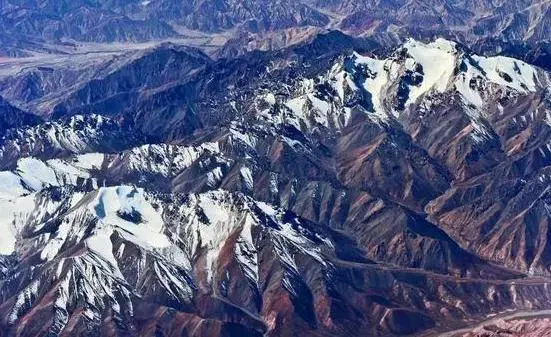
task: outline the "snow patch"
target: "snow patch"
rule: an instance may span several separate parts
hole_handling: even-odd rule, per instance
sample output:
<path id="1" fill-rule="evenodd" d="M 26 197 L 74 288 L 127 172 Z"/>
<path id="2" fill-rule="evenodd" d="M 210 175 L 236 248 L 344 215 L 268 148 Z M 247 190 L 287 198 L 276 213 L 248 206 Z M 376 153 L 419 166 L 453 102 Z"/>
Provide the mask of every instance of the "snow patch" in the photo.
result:
<path id="1" fill-rule="evenodd" d="M 251 169 L 247 167 L 241 167 L 240 172 L 241 177 L 245 187 L 246 187 L 247 190 L 252 191 L 254 186 L 254 182 Z"/>
<path id="2" fill-rule="evenodd" d="M 100 224 L 111 226 L 121 234 L 126 239 L 140 246 L 157 248 L 161 248 L 169 246 L 170 242 L 163 232 L 164 227 L 162 217 L 162 209 L 159 204 L 155 209 L 147 199 L 143 189 L 130 186 L 118 186 L 116 187 L 100 188 L 95 199 L 87 209 L 99 218 Z"/>
<path id="3" fill-rule="evenodd" d="M 445 40 L 439 39 L 434 42 L 427 44 L 410 39 L 404 46 L 411 57 L 412 64 L 417 64 L 422 66 L 423 74 L 423 80 L 419 86 L 410 86 L 410 93 L 406 105 L 416 102 L 419 97 L 434 89 L 439 92 L 444 92 L 447 88 L 455 68 L 455 58 L 454 54 L 455 48 L 455 44 Z"/>

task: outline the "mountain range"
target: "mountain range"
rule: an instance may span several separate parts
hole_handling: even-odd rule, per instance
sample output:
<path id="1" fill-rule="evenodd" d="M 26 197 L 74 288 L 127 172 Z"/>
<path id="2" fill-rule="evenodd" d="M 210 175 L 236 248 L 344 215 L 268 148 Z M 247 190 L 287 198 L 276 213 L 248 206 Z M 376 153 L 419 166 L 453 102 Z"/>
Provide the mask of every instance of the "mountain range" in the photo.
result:
<path id="1" fill-rule="evenodd" d="M 258 335 L 376 335 L 433 334 L 454 329 L 498 311 L 547 309 L 550 262 L 548 236 L 551 145 L 550 73 L 514 58 L 480 56 L 464 45 L 442 39 L 427 43 L 411 39 L 391 52 L 366 43 L 334 48 L 344 40 L 340 33 L 329 33 L 304 44 L 277 51 L 248 53 L 238 58 L 214 60 L 196 49 L 169 44 L 92 60 L 72 57 L 58 64 L 33 65 L 4 77 L 2 114 L 7 121 L 0 144 L 2 231 L 1 323 L 5 336 L 47 336 Z"/>
<path id="2" fill-rule="evenodd" d="M 551 216 L 551 74 L 548 1 L 423 1 L 419 0 L 213 1 L 0 0 L 0 247 L 0 336 L 459 336 L 544 335 L 550 331 L 547 317 L 551 301 L 551 242 L 548 235 Z"/>
<path id="3" fill-rule="evenodd" d="M 440 36 L 478 47 L 485 52 L 501 52 L 512 47 L 539 51 L 542 47 L 549 53 L 551 5 L 547 0 L 496 1 L 448 0 L 429 1 L 419 0 L 351 0 L 343 1 L 323 0 L 277 1 L 255 0 L 209 0 L 205 1 L 143 0 L 114 1 L 110 0 L 3 0 L 0 5 L 1 55 L 31 55 L 36 52 L 67 53 L 84 46 L 111 43 L 135 43 L 168 40 L 183 40 L 188 44 L 211 50 L 237 44 L 238 53 L 253 49 L 278 49 L 307 39 L 326 29 L 338 29 L 349 34 L 373 39 L 387 45 L 396 45 L 412 37 L 419 39 Z"/>

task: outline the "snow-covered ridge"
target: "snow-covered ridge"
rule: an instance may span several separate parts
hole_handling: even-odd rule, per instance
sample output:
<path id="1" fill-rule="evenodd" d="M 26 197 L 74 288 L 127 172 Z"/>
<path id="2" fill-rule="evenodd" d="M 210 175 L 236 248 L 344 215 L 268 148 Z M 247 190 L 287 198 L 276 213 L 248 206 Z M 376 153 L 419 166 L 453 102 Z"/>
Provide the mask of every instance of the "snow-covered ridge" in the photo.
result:
<path id="1" fill-rule="evenodd" d="M 218 261 L 222 260 L 223 247 L 231 247 L 232 257 L 244 276 L 254 285 L 259 281 L 259 265 L 258 250 L 265 249 L 266 237 L 270 240 L 275 258 L 286 271 L 282 283 L 292 291 L 291 275 L 299 273 L 295 255 L 307 256 L 323 266 L 327 265 L 324 255 L 332 252 L 333 246 L 329 238 L 315 231 L 302 220 L 275 207 L 252 199 L 242 194 L 219 190 L 185 196 L 155 194 L 136 187 L 123 185 L 102 188 L 86 193 L 65 191 L 61 199 L 47 207 L 39 202 L 37 195 L 18 197 L 27 201 L 17 204 L 31 211 L 41 206 L 45 216 L 26 217 L 25 228 L 36 228 L 35 234 L 26 239 L 45 264 L 38 267 L 43 274 L 51 270 L 59 288 L 54 297 L 56 309 L 75 305 L 80 300 L 86 301 L 85 314 L 91 319 L 100 315 L 105 306 L 113 305 L 116 310 L 128 304 L 112 294 L 123 291 L 118 285 L 132 286 L 129 280 L 125 280 L 125 268 L 137 268 L 139 276 L 148 273 L 151 283 L 158 284 L 167 295 L 185 303 L 191 300 L 194 282 L 188 274 L 193 266 L 204 269 L 207 283 L 215 283 L 215 279 L 225 274 L 218 271 Z M 9 320 L 14 321 L 23 316 L 40 292 L 30 284 L 17 295 L 22 299 L 14 303 Z M 126 248 L 131 246 L 143 253 L 132 257 L 138 260 L 132 266 L 125 264 Z M 66 250 L 83 243 L 86 249 L 70 259 L 64 255 Z M 44 232 L 45 220 L 59 224 Z M 81 289 L 69 289 L 70 284 L 81 283 Z M 18 254 L 29 254 L 29 250 L 17 250 Z M 81 276 L 87 279 L 78 281 Z"/>
<path id="2" fill-rule="evenodd" d="M 120 186 L 101 188 L 94 192 L 94 199 L 86 205 L 86 211 L 98 220 L 96 227 L 91 237 L 86 239 L 86 244 L 88 248 L 113 266 L 118 267 L 114 256 L 110 236 L 115 230 L 127 240 L 140 247 L 147 249 L 168 247 L 172 244 L 164 233 L 163 208 L 161 204 L 156 201 L 154 197 L 147 194 L 143 189 L 124 185 Z"/>
<path id="3" fill-rule="evenodd" d="M 507 57 L 499 56 L 487 57 L 473 54 L 462 46 L 448 40 L 440 39 L 427 43 L 410 39 L 390 56 L 383 59 L 361 55 L 355 52 L 347 58 L 338 60 L 328 72 L 315 78 L 303 79 L 296 85 L 290 98 L 283 101 L 284 113 L 273 120 L 277 123 L 284 123 L 292 125 L 302 130 L 308 130 L 319 127 L 340 129 L 348 124 L 351 111 L 359 98 L 370 119 L 376 122 L 383 122 L 398 114 L 412 104 L 417 103 L 434 93 L 458 93 L 466 104 L 481 110 L 487 109 L 487 99 L 497 90 L 504 90 L 513 95 L 521 95 L 540 90 L 550 83 L 548 76 L 541 70 L 522 61 Z M 272 106 L 275 102 L 273 93 L 265 93 L 261 98 Z"/>
<path id="4" fill-rule="evenodd" d="M 240 262 L 244 273 L 251 281 L 256 282 L 258 273 L 258 264 L 256 255 L 257 243 L 254 239 L 256 228 L 260 228 L 271 236 L 273 240 L 284 246 L 290 245 L 319 262 L 319 263 L 326 264 L 320 250 L 324 245 L 327 250 L 332 248 L 329 240 L 302 226 L 299 218 L 294 218 L 293 223 L 284 220 L 285 211 L 262 202 L 258 202 L 241 194 L 234 194 L 219 189 L 202 194 L 190 196 L 188 202 L 178 208 L 179 218 L 185 229 L 178 225 L 178 231 L 185 231 L 191 234 L 189 246 L 207 250 L 205 269 L 209 271 L 207 276 L 212 277 L 212 271 L 216 269 L 216 264 L 221 250 L 229 236 L 237 231 L 239 234 L 236 245 L 236 258 Z M 292 256 L 285 260 L 286 255 L 278 251 L 277 256 L 283 259 L 282 263 L 295 266 Z"/>
<path id="5" fill-rule="evenodd" d="M 35 126 L 9 130 L 5 136 L 0 140 L 0 159 L 3 165 L 13 165 L 19 158 L 32 156 L 44 158 L 54 158 L 61 154 L 79 154 L 93 152 L 113 152 L 123 150 L 144 142 L 143 137 L 139 134 L 128 129 L 115 120 L 100 115 L 93 114 L 89 115 L 78 115 L 65 119 L 48 122 Z"/>
<path id="6" fill-rule="evenodd" d="M 45 188 L 70 185 L 77 186 L 81 184 L 83 180 L 90 180 L 94 188 L 99 187 L 96 175 L 104 166 L 108 168 L 113 165 L 123 165 L 128 171 L 140 173 L 155 174 L 167 176 L 172 172 L 178 172 L 188 167 L 205 152 L 219 154 L 218 143 L 205 143 L 198 146 L 185 146 L 162 144 L 150 144 L 131 149 L 119 154 L 87 153 L 73 156 L 63 159 L 42 160 L 31 157 L 22 158 L 18 160 L 16 170 L 0 172 L 0 197 L 11 198 L 39 191 Z"/>
<path id="7" fill-rule="evenodd" d="M 507 57 L 500 56 L 488 57 L 475 55 L 469 52 L 454 42 L 442 39 L 438 39 L 430 43 L 424 43 L 410 39 L 388 59 L 380 60 L 356 55 L 356 65 L 364 65 L 374 73 L 376 79 L 380 75 L 388 81 L 404 80 L 403 73 L 415 73 L 418 78 L 408 83 L 409 92 L 405 106 L 414 103 L 427 94 L 433 91 L 441 93 L 452 90 L 458 90 L 471 103 L 469 93 L 460 90 L 462 84 L 469 83 L 473 79 L 478 79 L 487 86 L 493 84 L 521 93 L 534 92 L 544 85 L 544 79 L 539 79 L 538 69 L 522 61 Z M 385 64 L 383 74 L 370 64 L 380 64 L 381 60 Z M 382 100 L 367 85 L 366 89 L 372 93 L 378 100 Z"/>
<path id="8" fill-rule="evenodd" d="M 52 215 L 62 201 L 50 203 L 51 207 L 39 201 L 43 191 L 54 188 L 64 189 L 68 186 L 79 186 L 85 181 L 91 181 L 92 191 L 75 193 L 70 202 L 71 207 L 80 204 L 73 213 L 74 221 L 64 222 L 55 234 L 47 237 L 41 256 L 45 260 L 51 260 L 55 258 L 71 233 L 84 231 L 71 228 L 84 218 L 97 219 L 97 226 L 92 237 L 86 241 L 90 249 L 111 264 L 115 260 L 109 252 L 109 238 L 114 231 L 118 231 L 121 236 L 143 248 L 165 249 L 171 246 L 174 239 L 174 235 L 166 235 L 166 221 L 174 218 L 176 208 L 179 220 L 175 226 L 182 227 L 176 231 L 191 233 L 186 239 L 191 250 L 185 254 L 192 257 L 199 248 L 208 250 L 206 270 L 212 270 L 220 249 L 229 235 L 237 230 L 242 231 L 237 250 L 245 252 L 249 259 L 254 248 L 251 241 L 253 228 L 266 225 L 266 220 L 270 221 L 269 228 L 287 244 L 313 246 L 313 242 L 295 230 L 301 223 L 289 224 L 281 221 L 282 212 L 244 196 L 235 196 L 228 192 L 218 191 L 190 196 L 187 203 L 181 205 L 173 204 L 163 207 L 163 202 L 141 188 L 126 186 L 100 187 L 95 175 L 122 157 L 133 159 L 124 161 L 129 169 L 152 174 L 167 174 L 173 169 L 183 169 L 199 158 L 202 152 L 218 153 L 218 144 L 205 143 L 201 146 L 193 147 L 170 145 L 148 145 L 129 150 L 120 155 L 110 155 L 95 153 L 73 156 L 67 159 L 53 159 L 45 161 L 30 157 L 19 159 L 16 170 L 0 172 L 0 207 L 4 215 L 0 225 L 5 234 L 2 243 L 2 254 L 14 253 L 16 238 L 23 227 L 34 226 L 38 230 L 44 225 L 40 223 L 32 224 L 31 215 L 39 222 L 42 217 L 36 216 L 37 208 Z M 248 167 L 241 167 L 240 172 L 241 178 L 248 189 L 253 189 L 252 173 Z M 323 258 L 312 249 L 301 250 L 322 263 Z M 249 265 L 244 270 L 252 271 Z M 265 215 L 258 216 L 259 212 Z"/>
<path id="9" fill-rule="evenodd" d="M 99 136 L 103 128 L 112 128 L 116 123 L 100 115 L 89 115 L 85 116 L 79 115 L 71 118 L 65 121 L 57 121 L 47 122 L 37 126 L 13 130 L 4 137 L 4 142 L 13 140 L 15 145 L 21 147 L 27 146 L 32 146 L 32 144 L 40 141 L 49 143 L 53 147 L 59 149 L 67 149 L 76 153 L 85 149 L 88 145 L 90 140 Z"/>
<path id="10" fill-rule="evenodd" d="M 7 199 L 21 196 L 40 191 L 45 188 L 62 186 L 67 185 L 77 185 L 79 179 L 92 179 L 95 185 L 96 180 L 91 177 L 90 171 L 100 169 L 105 155 L 92 153 L 77 156 L 71 160 L 52 159 L 47 161 L 43 161 L 32 157 L 23 158 L 18 161 L 17 168 L 13 171 L 6 171 L 0 172 L 0 197 Z"/>
<path id="11" fill-rule="evenodd" d="M 415 102 L 423 95 L 431 90 L 439 92 L 444 92 L 448 87 L 448 85 L 453 75 L 456 60 L 455 53 L 457 52 L 456 45 L 452 42 L 439 39 L 434 42 L 427 44 L 421 43 L 414 40 L 409 40 L 403 47 L 408 55 L 405 61 L 405 65 L 406 71 L 420 72 L 422 75 L 422 80 L 416 85 L 409 85 L 410 93 L 406 102 L 406 106 Z"/>
<path id="12" fill-rule="evenodd" d="M 101 173 L 113 165 L 122 166 L 129 172 L 144 173 L 152 175 L 158 174 L 166 176 L 172 172 L 178 172 L 188 167 L 204 153 L 219 153 L 218 144 L 214 143 L 206 143 L 196 147 L 160 144 L 156 145 L 147 145 L 132 149 L 119 154 L 90 153 L 75 155 L 62 159 L 41 160 L 33 157 L 27 157 L 19 159 L 14 170 L 8 171 L 0 171 L 0 210 L 4 216 L 0 221 L 0 228 L 4 234 L 0 242 L 0 254 L 11 254 L 14 250 L 17 233 L 21 224 L 34 207 L 33 200 L 41 190 L 50 188 L 71 186 L 78 187 L 86 186 L 85 190 L 96 189 L 105 183 L 104 179 L 100 179 Z"/>
<path id="13" fill-rule="evenodd" d="M 129 151 L 125 154 L 125 159 L 128 163 L 129 169 L 138 172 L 156 173 L 167 177 L 172 172 L 176 172 L 184 169 L 188 167 L 201 156 L 204 152 L 215 153 L 221 153 L 217 143 L 204 143 L 198 146 L 181 146 L 165 144 L 150 144 L 135 148 Z"/>

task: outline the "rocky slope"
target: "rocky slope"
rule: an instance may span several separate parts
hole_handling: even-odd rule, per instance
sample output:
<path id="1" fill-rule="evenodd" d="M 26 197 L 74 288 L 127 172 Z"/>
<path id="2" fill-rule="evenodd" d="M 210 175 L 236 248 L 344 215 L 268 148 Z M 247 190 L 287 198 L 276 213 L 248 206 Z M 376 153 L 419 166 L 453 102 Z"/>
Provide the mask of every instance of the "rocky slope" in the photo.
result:
<path id="1" fill-rule="evenodd" d="M 27 113 L 13 106 L 9 103 L 0 95 L 0 135 L 4 135 L 5 132 L 10 129 L 15 128 L 35 125 L 40 123 L 41 119 L 38 117 L 29 113 Z"/>

